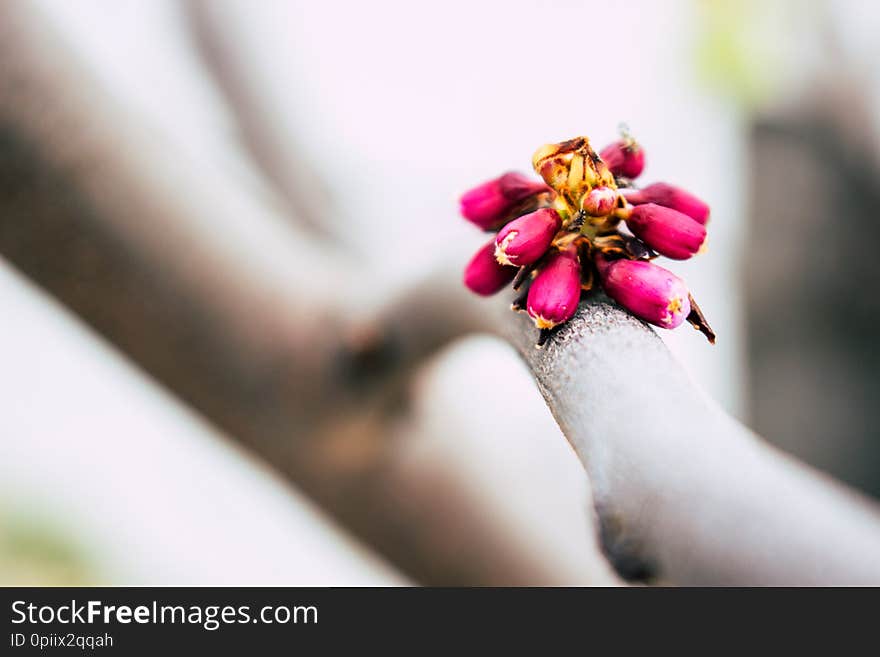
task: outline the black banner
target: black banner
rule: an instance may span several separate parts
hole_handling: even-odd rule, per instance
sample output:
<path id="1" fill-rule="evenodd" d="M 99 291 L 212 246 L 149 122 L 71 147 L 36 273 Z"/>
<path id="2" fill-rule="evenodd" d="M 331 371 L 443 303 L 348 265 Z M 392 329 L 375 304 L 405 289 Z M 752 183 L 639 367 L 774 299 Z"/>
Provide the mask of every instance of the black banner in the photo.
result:
<path id="1" fill-rule="evenodd" d="M 193 650 L 248 651 L 272 648 L 307 649 L 321 654 L 354 649 L 408 648 L 412 654 L 440 647 L 471 652 L 474 637 L 496 648 L 532 646 L 540 654 L 568 651 L 579 644 L 584 651 L 611 640 L 620 648 L 686 639 L 692 641 L 710 631 L 717 645 L 758 648 L 767 632 L 800 641 L 830 628 L 835 615 L 847 628 L 827 644 L 830 649 L 851 645 L 859 631 L 871 631 L 876 617 L 877 590 L 735 590 L 630 588 L 626 589 L 348 589 L 311 588 L 1 588 L 5 633 L 0 654 L 99 652 L 106 654 L 152 654 Z"/>

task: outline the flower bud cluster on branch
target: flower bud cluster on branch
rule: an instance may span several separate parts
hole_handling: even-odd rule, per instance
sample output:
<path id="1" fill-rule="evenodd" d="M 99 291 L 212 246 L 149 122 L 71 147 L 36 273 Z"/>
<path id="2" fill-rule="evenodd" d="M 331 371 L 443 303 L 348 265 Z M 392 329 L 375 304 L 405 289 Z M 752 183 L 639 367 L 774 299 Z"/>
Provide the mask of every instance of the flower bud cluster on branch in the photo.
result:
<path id="1" fill-rule="evenodd" d="M 686 260 L 705 249 L 709 206 L 687 191 L 665 183 L 655 183 L 640 189 L 633 182 L 644 170 L 644 149 L 627 133 L 597 154 L 586 136 L 540 147 L 533 157 L 533 166 L 544 182 L 535 181 L 512 171 L 466 192 L 460 200 L 461 215 L 482 229 L 496 234 L 477 252 L 465 269 L 464 284 L 475 293 L 488 297 L 510 284 L 519 292 L 512 309 L 527 312 L 540 332 L 538 345 L 543 345 L 553 330 L 574 316 L 582 293 L 598 288 L 635 316 L 656 326 L 672 329 L 687 321 L 714 343 L 715 336 L 682 279 L 652 261 L 660 255 L 675 260 Z"/>

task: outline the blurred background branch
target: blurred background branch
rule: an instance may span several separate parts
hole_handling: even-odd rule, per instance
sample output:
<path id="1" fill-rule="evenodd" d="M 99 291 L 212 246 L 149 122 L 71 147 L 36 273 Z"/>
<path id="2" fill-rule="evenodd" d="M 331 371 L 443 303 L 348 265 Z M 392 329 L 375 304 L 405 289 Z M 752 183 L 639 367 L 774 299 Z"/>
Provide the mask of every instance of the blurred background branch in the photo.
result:
<path id="1" fill-rule="evenodd" d="M 8 259 L 51 291 L 142 366 L 225 431 L 242 440 L 287 475 L 347 526 L 420 581 L 451 583 L 614 581 L 603 561 L 585 549 L 578 564 L 558 563 L 508 537 L 509 530 L 487 521 L 479 500 L 444 475 L 442 464 L 413 463 L 407 445 L 417 442 L 392 430 L 406 400 L 393 382 L 414 362 L 472 325 L 452 326 L 456 313 L 446 312 L 442 322 L 391 303 L 387 312 L 392 323 L 361 316 L 366 289 L 355 281 L 364 274 L 284 221 L 271 199 L 243 189 L 221 168 L 187 158 L 105 94 L 58 41 L 36 38 L 47 28 L 26 2 L 3 5 L 3 69 L 0 73 L 4 181 L 0 247 Z"/>

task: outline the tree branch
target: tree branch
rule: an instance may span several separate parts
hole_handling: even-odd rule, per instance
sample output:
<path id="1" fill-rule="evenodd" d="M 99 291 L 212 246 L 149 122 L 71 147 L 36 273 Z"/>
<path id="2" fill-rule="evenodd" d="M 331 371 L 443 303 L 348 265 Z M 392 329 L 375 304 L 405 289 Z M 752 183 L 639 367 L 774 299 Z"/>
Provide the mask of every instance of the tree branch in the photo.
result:
<path id="1" fill-rule="evenodd" d="M 566 583 L 583 575 L 521 548 L 492 519 L 478 497 L 449 480 L 431 481 L 432 467 L 412 468 L 410 449 L 390 430 L 401 402 L 401 379 L 429 352 L 466 328 L 452 312 L 441 316 L 428 333 L 418 316 L 391 305 L 386 320 L 377 320 L 363 272 L 291 225 L 273 199 L 256 195 L 214 162 L 200 160 L 123 106 L 95 81 L 31 3 L 9 0 L 0 7 L 0 253 L 50 291 L 130 357 L 230 435 L 242 441 L 314 498 L 342 523 L 418 581 L 439 584 Z"/>
<path id="2" fill-rule="evenodd" d="M 242 29 L 241 17 L 235 14 L 242 9 L 223 2 L 196 0 L 188 0 L 184 6 L 192 35 L 208 71 L 235 114 L 246 147 L 252 159 L 291 209 L 290 216 L 300 224 L 320 235 L 331 235 L 339 239 L 346 235 L 330 221 L 332 198 L 317 175 L 299 155 L 303 151 L 296 142 L 293 126 L 296 109 L 279 103 L 277 95 L 269 92 L 277 83 L 275 70 L 259 65 L 259 46 L 252 42 L 247 31 Z"/>
<path id="3" fill-rule="evenodd" d="M 599 295 L 581 305 L 579 312 L 541 351 L 534 348 L 535 330 L 525 318 L 508 318 L 506 333 L 531 368 L 547 403 L 590 476 L 607 552 L 624 574 L 653 577 L 678 584 L 787 585 L 880 584 L 880 517 L 874 504 L 770 447 L 732 419 L 696 388 L 653 331 Z"/>

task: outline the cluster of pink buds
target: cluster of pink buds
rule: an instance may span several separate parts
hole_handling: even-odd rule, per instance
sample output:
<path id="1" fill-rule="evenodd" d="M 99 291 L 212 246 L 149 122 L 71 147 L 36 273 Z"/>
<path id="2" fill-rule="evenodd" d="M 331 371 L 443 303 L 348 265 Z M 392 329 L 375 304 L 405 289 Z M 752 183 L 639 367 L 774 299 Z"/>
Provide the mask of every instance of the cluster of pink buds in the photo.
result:
<path id="1" fill-rule="evenodd" d="M 544 343 L 555 328 L 573 318 L 583 292 L 601 287 L 607 295 L 634 315 L 656 326 L 672 329 L 687 321 L 714 343 L 715 335 L 682 280 L 652 261 L 659 256 L 677 260 L 687 259 L 704 249 L 710 208 L 696 196 L 664 182 L 637 188 L 633 182 L 644 169 L 644 151 L 627 133 L 597 154 L 585 136 L 541 147 L 533 157 L 533 167 L 544 182 L 535 181 L 516 173 L 508 173 L 472 189 L 461 198 L 461 213 L 466 219 L 495 235 L 471 260 L 464 273 L 464 284 L 478 295 L 493 295 L 510 284 L 519 292 L 513 303 L 513 310 L 526 311 L 540 331 L 538 346 Z"/>

